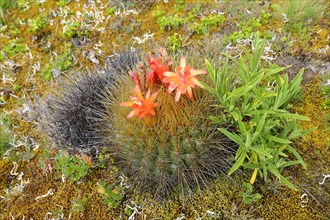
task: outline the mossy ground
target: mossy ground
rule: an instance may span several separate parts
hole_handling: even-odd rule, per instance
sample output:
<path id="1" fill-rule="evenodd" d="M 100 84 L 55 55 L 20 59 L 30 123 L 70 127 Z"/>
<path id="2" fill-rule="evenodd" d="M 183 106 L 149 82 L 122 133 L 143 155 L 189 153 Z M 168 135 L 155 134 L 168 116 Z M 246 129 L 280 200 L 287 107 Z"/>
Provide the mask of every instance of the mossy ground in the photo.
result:
<path id="1" fill-rule="evenodd" d="M 178 9 L 178 1 L 121 1 L 110 2 L 105 0 L 95 2 L 95 7 L 85 5 L 86 1 L 73 1 L 62 7 L 57 6 L 58 1 L 49 0 L 39 5 L 32 1 L 26 0 L 30 8 L 9 8 L 5 15 L 6 23 L 0 27 L 0 51 L 15 38 L 27 49 L 0 60 L 0 72 L 3 76 L 0 80 L 0 99 L 6 102 L 0 105 L 0 110 L 12 116 L 11 134 L 14 145 L 8 159 L 0 159 L 0 219 L 21 219 L 25 218 L 42 219 L 46 218 L 99 219 L 127 219 L 134 211 L 127 206 L 137 207 L 136 219 L 175 219 L 183 216 L 187 219 L 251 219 L 255 218 L 274 219 L 329 219 L 330 201 L 330 184 L 327 178 L 322 186 L 323 175 L 330 174 L 329 136 L 329 129 L 325 124 L 329 110 L 320 107 L 327 97 L 321 92 L 321 86 L 325 84 L 321 79 L 321 75 L 329 72 L 329 12 L 325 11 L 313 18 L 317 22 L 313 25 L 308 25 L 306 20 L 307 35 L 303 37 L 301 33 L 287 28 L 283 18 L 272 6 L 281 5 L 283 1 L 243 1 L 239 3 L 232 1 L 217 4 L 212 1 L 184 0 L 183 9 Z M 107 167 L 94 166 L 82 182 L 63 181 L 61 172 L 55 169 L 56 163 L 54 150 L 31 116 L 34 110 L 31 106 L 41 98 L 46 98 L 57 85 L 60 80 L 56 77 L 49 81 L 44 80 L 41 71 L 59 55 L 69 52 L 74 58 L 68 70 L 61 71 L 60 79 L 74 75 L 77 71 L 94 68 L 103 64 L 103 56 L 112 54 L 125 46 L 139 47 L 149 53 L 151 41 L 168 48 L 173 48 L 169 40 L 176 33 L 181 37 L 176 46 L 179 51 L 197 45 L 203 45 L 205 39 L 210 38 L 217 39 L 219 46 L 212 50 L 224 49 L 226 45 L 221 45 L 221 40 L 224 36 L 240 30 L 235 23 L 242 21 L 249 21 L 260 16 L 262 10 L 272 14 L 270 20 L 254 30 L 263 33 L 269 31 L 276 35 L 271 47 L 282 60 L 294 59 L 302 67 L 306 67 L 305 82 L 301 99 L 293 104 L 293 110 L 309 117 L 312 121 L 302 122 L 302 128 L 318 127 L 303 139 L 295 141 L 295 147 L 302 155 L 307 164 L 307 170 L 297 167 L 288 168 L 285 173 L 300 190 L 296 193 L 280 185 L 275 179 L 268 182 L 257 182 L 255 188 L 264 198 L 252 205 L 245 205 L 239 195 L 240 184 L 232 184 L 240 181 L 240 177 L 233 177 L 236 181 L 225 178 L 221 178 L 209 184 L 209 188 L 195 194 L 189 202 L 184 203 L 175 196 L 168 202 L 161 204 L 146 195 L 132 198 L 127 194 L 119 207 L 110 209 L 97 189 L 97 184 L 101 179 L 110 185 L 113 180 L 111 164 Z M 201 12 L 185 24 L 177 27 L 168 27 L 162 32 L 153 14 L 158 10 L 162 10 L 166 15 L 175 14 L 179 17 L 184 17 L 198 4 Z M 196 34 L 191 28 L 194 23 L 199 23 L 202 16 L 215 12 L 225 13 L 226 21 L 210 28 L 204 34 Z M 64 37 L 62 33 L 64 26 L 71 19 L 84 21 L 86 25 L 80 31 L 87 31 L 84 38 L 77 33 L 73 38 Z M 29 21 L 41 13 L 51 22 L 38 32 L 29 31 Z M 103 52 L 96 56 L 100 64 L 94 63 L 84 55 L 86 51 Z M 140 44 L 132 37 L 142 37 L 146 34 L 154 34 L 152 39 Z M 115 6 L 122 11 L 120 15 L 108 14 L 107 9 Z M 94 12 L 79 18 L 76 14 L 78 11 L 82 13 L 85 11 Z M 97 13 L 105 16 L 96 23 Z M 35 199 L 39 196 L 46 195 L 50 189 L 54 194 Z M 75 211 L 75 204 L 81 204 L 80 208 Z M 303 193 L 307 194 L 308 202 L 304 203 L 306 198 Z M 330 3 L 323 1 L 328 8 Z M 322 63 L 321 67 L 312 65 Z M 241 48 L 239 42 L 235 48 Z M 133 13 L 133 9 L 137 10 L 138 14 Z M 13 169 L 17 162 L 17 170 Z"/>

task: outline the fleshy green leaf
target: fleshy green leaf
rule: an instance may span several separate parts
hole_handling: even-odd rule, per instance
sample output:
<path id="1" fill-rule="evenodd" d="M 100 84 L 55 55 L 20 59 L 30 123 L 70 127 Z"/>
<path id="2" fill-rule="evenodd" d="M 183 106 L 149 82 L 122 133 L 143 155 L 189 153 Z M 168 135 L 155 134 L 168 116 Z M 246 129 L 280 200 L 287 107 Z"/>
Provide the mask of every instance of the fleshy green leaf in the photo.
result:
<path id="1" fill-rule="evenodd" d="M 293 119 L 302 120 L 309 121 L 310 119 L 308 117 L 297 114 L 287 113 L 283 113 L 281 114 L 277 114 L 274 116 L 285 118 Z"/>
<path id="2" fill-rule="evenodd" d="M 273 141 L 278 143 L 289 144 L 292 142 L 288 140 L 287 139 L 281 138 L 275 136 L 269 135 L 267 135 L 266 138 Z"/>
<path id="3" fill-rule="evenodd" d="M 293 155 L 294 153 L 294 155 L 302 165 L 306 170 L 306 165 L 303 160 L 299 153 L 295 150 L 292 146 L 288 145 L 287 148 Z"/>
<path id="4" fill-rule="evenodd" d="M 264 113 L 264 114 L 261 118 L 259 122 L 257 122 L 257 129 L 256 127 L 255 133 L 259 133 L 263 130 L 266 117 L 267 117 L 267 113 Z M 254 138 L 256 138 L 255 136 Z"/>
<path id="5" fill-rule="evenodd" d="M 238 144 L 243 146 L 244 145 L 245 145 L 240 136 L 227 131 L 227 130 L 222 128 L 218 128 L 219 132 L 220 131 L 233 141 Z"/>
<path id="6" fill-rule="evenodd" d="M 284 177 L 280 174 L 279 170 L 272 164 L 271 163 L 267 163 L 268 167 L 267 167 L 269 171 L 277 177 L 280 181 L 281 182 L 283 183 L 291 189 L 296 191 L 298 189 L 295 186 Z"/>
<path id="7" fill-rule="evenodd" d="M 273 158 L 273 156 L 269 153 L 261 148 L 252 148 L 250 149 L 254 151 L 258 154 L 260 154 L 265 156 L 269 158 Z"/>
<path id="8" fill-rule="evenodd" d="M 229 172 L 228 175 L 230 175 L 235 171 L 243 164 L 246 157 L 246 150 L 243 150 L 241 155 L 240 155 L 238 159 L 232 167 Z"/>

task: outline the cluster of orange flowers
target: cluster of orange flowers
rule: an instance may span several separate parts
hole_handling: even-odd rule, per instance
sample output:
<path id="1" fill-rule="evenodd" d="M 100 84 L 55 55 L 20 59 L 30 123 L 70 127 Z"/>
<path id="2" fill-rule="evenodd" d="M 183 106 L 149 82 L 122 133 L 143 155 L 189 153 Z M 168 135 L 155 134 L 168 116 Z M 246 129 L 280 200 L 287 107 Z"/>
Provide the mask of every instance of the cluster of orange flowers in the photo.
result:
<path id="1" fill-rule="evenodd" d="M 141 118 L 147 117 L 155 115 L 155 111 L 154 108 L 159 104 L 154 102 L 158 94 L 158 91 L 150 95 L 150 89 L 154 84 L 158 84 L 163 83 L 168 87 L 167 92 L 170 93 L 176 90 L 175 101 L 178 102 L 181 96 L 187 94 L 190 99 L 193 99 L 192 93 L 192 89 L 198 86 L 203 87 L 196 76 L 200 74 L 204 74 L 208 73 L 204 70 L 196 70 L 190 66 L 186 64 L 186 58 L 182 57 L 180 61 L 180 66 L 175 68 L 175 72 L 171 72 L 170 69 L 172 62 L 170 62 L 165 49 L 160 49 L 160 54 L 156 60 L 152 54 L 148 58 L 148 64 L 150 71 L 148 75 L 143 65 L 140 65 L 139 68 L 141 70 L 143 79 L 141 84 L 140 76 L 135 72 L 130 70 L 130 77 L 132 78 L 136 85 L 135 87 L 136 97 L 130 96 L 131 102 L 123 102 L 119 105 L 133 108 L 133 110 L 128 114 L 127 118 L 130 118 L 134 116 Z M 148 89 L 144 98 L 141 91 L 141 88 Z M 164 65 L 163 60 L 166 60 Z"/>

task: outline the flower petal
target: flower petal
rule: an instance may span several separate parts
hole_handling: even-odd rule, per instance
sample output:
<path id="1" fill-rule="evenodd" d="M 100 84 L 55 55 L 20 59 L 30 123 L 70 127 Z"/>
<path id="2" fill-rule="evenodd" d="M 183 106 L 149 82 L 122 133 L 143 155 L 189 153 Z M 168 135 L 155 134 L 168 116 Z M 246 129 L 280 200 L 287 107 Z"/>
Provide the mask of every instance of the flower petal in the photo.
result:
<path id="1" fill-rule="evenodd" d="M 177 90 L 176 93 L 175 97 L 175 101 L 178 102 L 180 98 L 181 94 L 181 90 Z"/>
<path id="2" fill-rule="evenodd" d="M 144 98 L 141 91 L 140 87 L 137 85 L 135 87 L 135 91 L 138 99 L 143 100 Z"/>
<path id="3" fill-rule="evenodd" d="M 158 92 L 156 92 L 152 94 L 149 100 L 151 103 L 155 100 L 158 94 Z"/>
<path id="4" fill-rule="evenodd" d="M 152 109 L 148 112 L 150 113 L 148 114 L 155 115 L 155 113 L 154 109 Z"/>
<path id="5" fill-rule="evenodd" d="M 203 70 L 191 70 L 190 72 L 191 74 L 189 75 L 193 76 L 201 74 L 207 74 L 207 71 Z"/>
<path id="6" fill-rule="evenodd" d="M 177 89 L 180 89 L 182 94 L 186 94 L 187 90 L 187 87 L 190 87 L 189 84 L 182 84 L 180 88 Z"/>
<path id="7" fill-rule="evenodd" d="M 168 83 L 179 82 L 180 80 L 180 78 L 178 77 L 167 77 L 163 79 L 162 82 L 164 83 Z"/>
<path id="8" fill-rule="evenodd" d="M 182 67 L 182 70 L 185 70 L 186 64 L 186 59 L 183 55 L 183 57 L 181 57 L 180 64 L 181 69 Z"/>
<path id="9" fill-rule="evenodd" d="M 204 87 L 199 81 L 196 77 L 192 77 L 191 76 L 190 81 L 194 83 L 194 85 L 196 85 L 202 88 Z"/>
<path id="10" fill-rule="evenodd" d="M 162 80 L 163 83 L 170 83 L 180 81 L 180 77 L 176 76 L 171 76 L 173 77 L 167 77 Z"/>
<path id="11" fill-rule="evenodd" d="M 135 103 L 133 102 L 123 102 L 119 104 L 121 105 L 119 106 L 126 107 L 130 107 Z"/>
<path id="12" fill-rule="evenodd" d="M 128 119 L 138 114 L 139 111 L 135 109 L 131 111 L 127 116 Z"/>
<path id="13" fill-rule="evenodd" d="M 192 90 L 191 86 L 188 86 L 187 90 L 188 96 L 192 101 L 193 98 L 192 94 Z"/>
<path id="14" fill-rule="evenodd" d="M 167 71 L 162 74 L 166 77 L 171 77 L 176 76 L 179 74 L 172 72 Z"/>
<path id="15" fill-rule="evenodd" d="M 149 88 L 146 94 L 145 100 L 146 98 L 146 100 L 149 99 L 150 95 L 150 90 Z"/>
<path id="16" fill-rule="evenodd" d="M 168 88 L 167 93 L 170 93 L 176 89 L 180 84 L 180 82 L 178 81 L 176 82 L 174 82 L 170 83 L 169 87 Z"/>

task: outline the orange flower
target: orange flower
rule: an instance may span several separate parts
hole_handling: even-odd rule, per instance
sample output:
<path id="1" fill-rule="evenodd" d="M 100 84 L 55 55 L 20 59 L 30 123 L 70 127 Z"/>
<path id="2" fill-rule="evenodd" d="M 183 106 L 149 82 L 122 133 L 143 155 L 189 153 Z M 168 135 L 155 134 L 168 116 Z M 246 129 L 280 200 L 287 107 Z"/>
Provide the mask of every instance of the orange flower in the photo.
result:
<path id="1" fill-rule="evenodd" d="M 176 102 L 179 101 L 181 95 L 183 95 L 187 93 L 189 98 L 192 99 L 192 87 L 193 89 L 196 85 L 202 87 L 204 86 L 198 81 L 200 80 L 195 76 L 200 74 L 204 74 L 208 73 L 204 70 L 196 70 L 194 69 L 190 66 L 186 65 L 186 61 L 185 57 L 182 57 L 180 61 L 180 66 L 175 69 L 175 73 L 173 72 L 164 72 L 164 78 L 161 80 L 165 83 L 169 83 L 169 86 L 167 92 L 170 93 L 175 90 L 176 90 L 176 94 L 175 99 Z"/>
<path id="2" fill-rule="evenodd" d="M 168 60 L 167 54 L 165 50 L 163 49 L 161 50 L 161 54 L 156 60 L 151 54 L 148 58 L 148 64 L 151 70 L 151 71 L 148 76 L 148 81 L 150 85 L 151 85 L 159 79 L 160 80 L 162 80 L 164 77 L 164 72 L 166 72 L 170 70 L 169 67 L 172 63 L 173 62 L 167 62 L 167 64 L 163 64 L 162 62 L 162 58 L 166 58 L 164 59 Z"/>
<path id="3" fill-rule="evenodd" d="M 140 87 L 136 84 L 135 89 L 135 90 L 137 97 L 130 96 L 131 102 L 124 102 L 120 103 L 120 106 L 128 107 L 132 107 L 133 109 L 127 116 L 127 118 L 130 118 L 136 115 L 140 118 L 142 118 L 155 115 L 155 111 L 154 108 L 159 104 L 157 103 L 153 103 L 158 93 L 153 93 L 150 97 L 150 89 L 147 91 L 145 99 L 143 96 Z"/>

